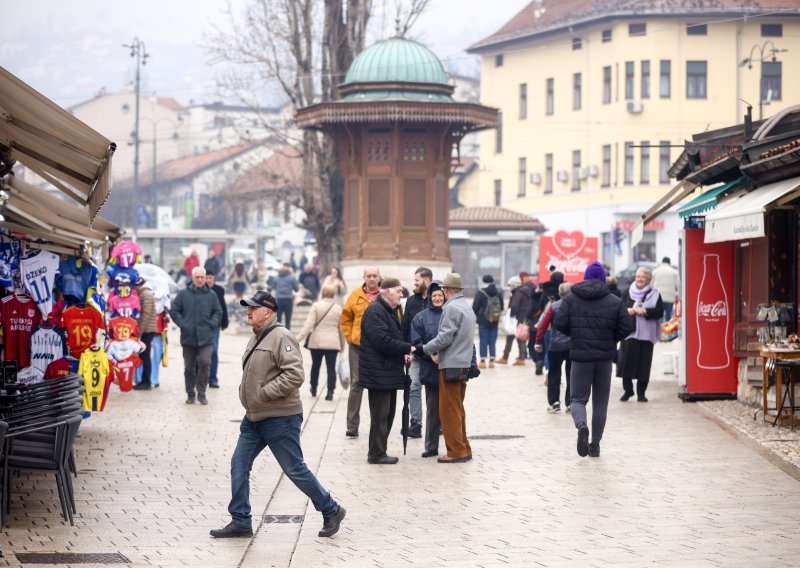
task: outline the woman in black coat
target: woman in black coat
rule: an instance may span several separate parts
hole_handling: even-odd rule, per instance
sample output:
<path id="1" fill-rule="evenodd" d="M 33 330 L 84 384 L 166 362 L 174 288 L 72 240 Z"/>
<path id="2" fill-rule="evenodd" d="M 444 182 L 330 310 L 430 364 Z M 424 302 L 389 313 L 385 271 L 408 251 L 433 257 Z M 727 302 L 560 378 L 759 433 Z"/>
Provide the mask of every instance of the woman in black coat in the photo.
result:
<path id="1" fill-rule="evenodd" d="M 368 391 L 371 420 L 369 439 L 368 464 L 397 464 L 398 458 L 386 454 L 388 439 L 396 409 L 396 391 L 404 388 L 406 356 L 412 352 L 412 345 L 404 341 L 401 324 L 402 318 L 399 306 L 402 295 L 402 287 L 396 278 L 385 278 L 382 283 L 379 297 L 365 310 L 361 324 L 361 341 L 359 357 L 359 384 Z"/>

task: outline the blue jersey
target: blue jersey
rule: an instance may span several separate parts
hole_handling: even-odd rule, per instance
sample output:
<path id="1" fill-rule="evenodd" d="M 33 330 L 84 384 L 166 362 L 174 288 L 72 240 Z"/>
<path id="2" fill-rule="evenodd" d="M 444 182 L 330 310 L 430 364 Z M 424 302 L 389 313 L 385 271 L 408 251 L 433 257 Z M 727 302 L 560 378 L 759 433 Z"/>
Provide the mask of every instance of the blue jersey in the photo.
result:
<path id="1" fill-rule="evenodd" d="M 14 288 L 15 280 L 19 280 L 19 252 L 20 246 L 19 241 L 13 240 L 2 240 L 0 243 L 0 285 L 9 288 Z"/>
<path id="2" fill-rule="evenodd" d="M 59 274 L 56 282 L 56 286 L 64 295 L 66 305 L 72 305 L 85 302 L 87 293 L 91 286 L 97 287 L 97 269 L 94 264 L 82 258 L 71 257 L 60 262 L 59 269 Z"/>

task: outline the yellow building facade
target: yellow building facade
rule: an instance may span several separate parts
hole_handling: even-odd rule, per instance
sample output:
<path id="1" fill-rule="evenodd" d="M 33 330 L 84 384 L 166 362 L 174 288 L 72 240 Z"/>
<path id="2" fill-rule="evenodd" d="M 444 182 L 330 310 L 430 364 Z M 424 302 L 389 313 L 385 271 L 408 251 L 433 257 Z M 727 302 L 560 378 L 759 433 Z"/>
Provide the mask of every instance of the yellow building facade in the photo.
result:
<path id="1" fill-rule="evenodd" d="M 468 49 L 481 57 L 481 103 L 501 110 L 501 128 L 480 134 L 479 190 L 460 200 L 467 206 L 498 205 L 534 216 L 548 228 L 548 233 L 577 230 L 598 239 L 600 259 L 619 271 L 634 260 L 659 261 L 667 255 L 677 264 L 681 223 L 673 211 L 647 227 L 642 242 L 631 250 L 626 239 L 616 246 L 614 228 L 624 237 L 645 211 L 676 183 L 666 173 L 690 134 L 743 122 L 747 102 L 753 106 L 753 120 L 759 120 L 759 105 L 765 118 L 798 101 L 792 86 L 800 85 L 800 5 L 784 2 L 761 2 L 758 10 L 711 9 L 671 12 L 659 2 L 602 3 L 579 0 L 533 2 L 496 33 Z"/>

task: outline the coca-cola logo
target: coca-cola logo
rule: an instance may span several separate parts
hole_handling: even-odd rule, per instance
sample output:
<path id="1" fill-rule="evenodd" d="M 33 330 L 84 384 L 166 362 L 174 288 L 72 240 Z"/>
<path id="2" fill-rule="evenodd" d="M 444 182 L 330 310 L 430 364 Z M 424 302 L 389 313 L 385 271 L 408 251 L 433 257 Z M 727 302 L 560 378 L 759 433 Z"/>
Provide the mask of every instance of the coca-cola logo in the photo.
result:
<path id="1" fill-rule="evenodd" d="M 586 257 L 574 257 L 565 259 L 550 255 L 547 258 L 547 266 L 554 266 L 556 271 L 559 271 L 566 274 L 569 273 L 583 273 L 592 261 L 593 260 Z"/>
<path id="2" fill-rule="evenodd" d="M 554 236 L 553 240 L 553 244 L 556 250 L 564 257 L 568 259 L 573 257 L 583 249 L 586 239 L 584 234 L 580 231 L 567 232 L 565 231 L 557 231 Z"/>
<path id="3" fill-rule="evenodd" d="M 705 317 L 727 317 L 728 311 L 727 302 L 720 300 L 713 303 L 705 303 L 700 301 L 698 305 L 698 316 Z"/>

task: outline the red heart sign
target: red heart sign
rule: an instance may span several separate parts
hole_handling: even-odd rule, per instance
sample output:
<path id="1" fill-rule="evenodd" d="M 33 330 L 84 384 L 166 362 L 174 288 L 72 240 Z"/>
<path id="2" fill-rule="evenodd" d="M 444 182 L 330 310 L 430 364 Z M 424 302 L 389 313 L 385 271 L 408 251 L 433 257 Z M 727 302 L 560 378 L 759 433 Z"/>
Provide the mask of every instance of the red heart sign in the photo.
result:
<path id="1" fill-rule="evenodd" d="M 562 254 L 564 258 L 568 259 L 573 257 L 583 249 L 585 242 L 585 235 L 579 231 L 568 232 L 564 231 L 557 231 L 554 236 L 553 241 L 554 247 Z"/>

